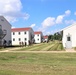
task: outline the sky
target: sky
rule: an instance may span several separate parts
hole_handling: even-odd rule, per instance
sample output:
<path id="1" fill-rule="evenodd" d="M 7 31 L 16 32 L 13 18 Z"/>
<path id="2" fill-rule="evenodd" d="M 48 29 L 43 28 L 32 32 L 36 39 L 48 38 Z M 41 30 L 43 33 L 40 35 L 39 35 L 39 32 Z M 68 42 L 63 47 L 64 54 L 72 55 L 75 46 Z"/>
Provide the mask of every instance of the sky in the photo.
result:
<path id="1" fill-rule="evenodd" d="M 44 35 L 47 35 L 52 34 L 59 31 L 68 26 L 76 22 L 76 0 L 0 0 L 0 15 L 5 17 L 10 23 L 12 26 L 12 28 L 19 28 L 28 27 L 32 27 L 34 31 L 42 31 Z"/>

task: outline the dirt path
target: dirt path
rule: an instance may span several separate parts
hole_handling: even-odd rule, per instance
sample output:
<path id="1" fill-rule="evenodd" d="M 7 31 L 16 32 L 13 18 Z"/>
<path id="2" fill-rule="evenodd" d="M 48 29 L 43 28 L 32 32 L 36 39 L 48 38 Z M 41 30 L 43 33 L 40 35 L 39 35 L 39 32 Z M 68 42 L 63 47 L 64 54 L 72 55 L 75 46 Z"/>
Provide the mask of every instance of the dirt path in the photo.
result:
<path id="1" fill-rule="evenodd" d="M 71 52 L 61 51 L 0 51 L 0 53 L 6 52 L 19 53 L 76 53 L 76 51 Z"/>
<path id="2" fill-rule="evenodd" d="M 75 50 L 73 49 L 65 49 L 67 53 L 68 52 L 75 52 Z"/>
<path id="3" fill-rule="evenodd" d="M 72 53 L 76 53 L 76 51 L 73 49 L 67 49 L 64 51 L 13 51 L 16 50 L 21 49 L 21 47 L 17 47 L 19 48 L 12 48 L 0 51 L 1 52 L 7 52 L 20 53 L 67 53 L 71 52 Z"/>
<path id="4" fill-rule="evenodd" d="M 67 53 L 71 52 L 72 53 L 76 53 L 76 51 L 12 51 L 6 50 L 4 51 L 0 51 L 1 52 L 6 52 L 19 53 Z"/>
<path id="5" fill-rule="evenodd" d="M 17 50 L 23 48 L 21 47 L 18 47 L 14 48 L 5 48 L 1 50 L 3 51 L 0 51 L 1 52 L 5 52 Z"/>

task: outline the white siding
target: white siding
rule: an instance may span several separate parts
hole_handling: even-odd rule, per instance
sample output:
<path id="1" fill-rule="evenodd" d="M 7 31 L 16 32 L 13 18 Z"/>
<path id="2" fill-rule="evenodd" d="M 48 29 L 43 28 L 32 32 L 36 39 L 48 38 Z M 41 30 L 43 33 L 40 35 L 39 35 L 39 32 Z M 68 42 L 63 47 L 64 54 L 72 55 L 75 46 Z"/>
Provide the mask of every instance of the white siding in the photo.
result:
<path id="1" fill-rule="evenodd" d="M 28 38 L 28 34 L 27 30 L 25 35 L 23 30 L 22 33 L 21 31 L 19 36 L 19 32 L 14 32 L 12 32 L 12 41 L 12 45 L 19 45 L 19 42 L 23 42 L 25 41 L 24 38 L 26 38 L 27 40 L 26 39 L 26 43 L 28 39 L 27 38 Z M 19 41 L 19 37 L 21 40 Z M 14 38 L 15 40 L 14 42 L 13 40 Z M 13 33 L 14 33 L 16 34 L 13 35 Z"/>
<path id="2" fill-rule="evenodd" d="M 71 26 L 64 29 L 63 32 L 63 36 L 62 43 L 63 41 L 63 46 L 66 47 L 67 36 L 70 35 L 71 37 L 71 39 L 72 47 L 76 47 L 76 24 L 72 25 Z"/>
<path id="3" fill-rule="evenodd" d="M 21 42 L 25 43 L 25 41 L 27 45 L 29 45 L 28 41 L 30 41 L 31 43 L 32 39 L 30 36 L 31 34 L 34 38 L 34 33 L 32 29 L 28 30 L 30 31 L 24 31 L 14 32 L 15 34 L 14 36 L 12 31 L 11 36 L 12 34 L 12 45 L 19 45 L 19 42 Z M 22 41 L 19 41 L 19 37 L 21 40 Z M 15 39 L 15 41 L 13 41 L 14 37 Z M 18 33 L 20 32 L 20 36 Z M 26 32 L 26 34 L 24 33 Z M 26 37 L 26 41 L 25 39 Z"/>
<path id="4" fill-rule="evenodd" d="M 35 38 L 35 43 L 41 43 L 41 34 L 35 34 L 34 40 Z"/>

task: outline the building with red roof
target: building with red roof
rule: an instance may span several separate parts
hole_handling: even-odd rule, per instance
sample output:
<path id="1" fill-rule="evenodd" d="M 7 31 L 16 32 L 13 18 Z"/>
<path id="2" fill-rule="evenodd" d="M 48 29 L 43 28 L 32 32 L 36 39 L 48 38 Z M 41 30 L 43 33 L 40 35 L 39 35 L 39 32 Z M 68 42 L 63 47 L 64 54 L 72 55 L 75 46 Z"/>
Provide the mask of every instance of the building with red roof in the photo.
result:
<path id="1" fill-rule="evenodd" d="M 43 35 L 41 31 L 38 31 L 34 32 L 34 37 L 35 43 L 39 43 L 43 42 Z"/>
<path id="2" fill-rule="evenodd" d="M 29 45 L 29 41 L 31 43 L 33 43 L 34 39 L 34 32 L 32 28 L 31 27 L 28 27 L 24 28 L 12 28 L 11 30 L 12 34 L 11 32 L 12 36 L 12 45 L 19 45 L 22 41 L 24 45 L 26 42 L 26 45 Z"/>
<path id="3" fill-rule="evenodd" d="M 42 41 L 47 42 L 48 42 L 48 36 L 47 35 L 42 37 L 45 39 Z"/>

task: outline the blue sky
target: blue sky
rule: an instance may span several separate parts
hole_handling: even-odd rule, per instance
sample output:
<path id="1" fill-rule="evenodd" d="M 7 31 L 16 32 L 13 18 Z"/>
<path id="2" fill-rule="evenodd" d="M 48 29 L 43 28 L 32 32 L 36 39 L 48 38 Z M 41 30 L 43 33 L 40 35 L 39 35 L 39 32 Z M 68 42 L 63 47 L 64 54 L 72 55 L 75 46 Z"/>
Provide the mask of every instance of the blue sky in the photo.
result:
<path id="1" fill-rule="evenodd" d="M 32 27 L 34 31 L 41 31 L 45 34 L 44 35 L 52 34 L 72 24 L 76 22 L 76 0 L 0 0 L 0 15 L 2 15 L 11 23 L 12 27 L 18 28 L 21 27 Z"/>

